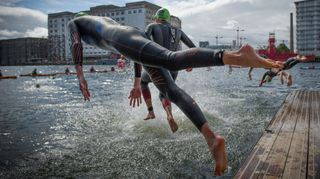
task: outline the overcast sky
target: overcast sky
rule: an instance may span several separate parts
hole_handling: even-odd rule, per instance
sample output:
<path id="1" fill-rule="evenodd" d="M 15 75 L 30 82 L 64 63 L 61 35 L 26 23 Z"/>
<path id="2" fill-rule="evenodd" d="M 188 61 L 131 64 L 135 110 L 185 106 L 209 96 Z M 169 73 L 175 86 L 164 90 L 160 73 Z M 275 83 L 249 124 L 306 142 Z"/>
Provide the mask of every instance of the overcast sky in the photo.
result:
<path id="1" fill-rule="evenodd" d="M 294 0 L 150 0 L 149 2 L 168 8 L 172 15 L 178 16 L 182 21 L 182 28 L 197 45 L 198 41 L 209 40 L 212 45 L 216 43 L 215 36 L 220 36 L 219 43 L 226 44 L 231 44 L 236 38 L 237 32 L 233 29 L 239 28 L 245 30 L 240 32 L 240 36 L 245 38 L 244 42 L 249 43 L 255 46 L 261 46 L 266 45 L 269 32 L 275 32 L 278 42 L 285 41 L 288 45 L 289 41 L 289 24 L 290 12 L 295 13 L 295 9 Z M 120 6 L 125 6 L 125 2 L 135 2 L 131 0 L 31 0 L 0 0 L 0 39 L 4 39 L 22 37 L 47 37 L 47 14 L 64 11 L 68 11 L 75 12 L 88 9 L 93 6 L 100 5 L 114 4 Z"/>

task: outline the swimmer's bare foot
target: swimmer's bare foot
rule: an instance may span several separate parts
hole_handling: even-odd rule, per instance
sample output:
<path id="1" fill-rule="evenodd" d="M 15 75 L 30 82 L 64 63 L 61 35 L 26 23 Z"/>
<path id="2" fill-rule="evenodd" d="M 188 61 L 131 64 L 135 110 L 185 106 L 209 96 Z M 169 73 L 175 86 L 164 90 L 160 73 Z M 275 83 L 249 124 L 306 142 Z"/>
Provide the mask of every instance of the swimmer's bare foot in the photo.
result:
<path id="1" fill-rule="evenodd" d="M 256 54 L 254 50 L 251 46 L 247 44 L 247 45 L 242 46 L 239 51 L 241 55 L 242 55 L 244 59 L 248 59 L 244 61 L 244 65 L 250 66 L 253 67 L 272 68 L 280 68 L 284 65 L 281 65 L 281 63 L 273 62 L 275 61 L 266 60 L 258 55 L 259 54 Z"/>
<path id="2" fill-rule="evenodd" d="M 221 136 L 217 135 L 212 145 L 209 149 L 216 163 L 215 166 L 214 175 L 221 176 L 226 171 L 227 167 L 227 157 L 225 149 L 225 139 Z"/>
<path id="3" fill-rule="evenodd" d="M 169 115 L 167 118 L 168 122 L 169 122 L 169 126 L 170 126 L 172 132 L 174 133 L 178 130 L 178 126 L 173 117 Z"/>
<path id="4" fill-rule="evenodd" d="M 281 63 L 265 59 L 256 54 L 253 48 L 249 45 L 244 45 L 237 51 L 237 53 L 232 52 L 234 53 L 225 52 L 223 58 L 224 64 L 239 65 L 245 67 L 264 68 L 282 68 L 283 66 L 283 64 Z"/>
<path id="5" fill-rule="evenodd" d="M 153 111 L 149 111 L 149 112 L 146 118 L 143 119 L 145 120 L 154 119 L 155 117 L 155 115 Z"/>

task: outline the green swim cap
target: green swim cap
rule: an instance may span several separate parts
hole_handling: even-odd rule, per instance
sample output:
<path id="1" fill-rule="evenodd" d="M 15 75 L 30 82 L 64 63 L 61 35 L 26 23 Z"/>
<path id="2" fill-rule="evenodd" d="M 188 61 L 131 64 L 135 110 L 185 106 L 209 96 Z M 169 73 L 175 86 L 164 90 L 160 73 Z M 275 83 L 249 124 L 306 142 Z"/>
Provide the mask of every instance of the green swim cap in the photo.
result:
<path id="1" fill-rule="evenodd" d="M 156 13 L 154 17 L 155 17 L 155 19 L 163 20 L 168 21 L 170 20 L 170 16 L 171 17 L 169 12 L 168 9 L 164 8 L 160 8 Z"/>
<path id="2" fill-rule="evenodd" d="M 74 18 L 79 17 L 87 15 L 90 15 L 88 13 L 84 12 L 80 12 L 74 15 L 76 16 L 73 17 L 76 17 Z"/>

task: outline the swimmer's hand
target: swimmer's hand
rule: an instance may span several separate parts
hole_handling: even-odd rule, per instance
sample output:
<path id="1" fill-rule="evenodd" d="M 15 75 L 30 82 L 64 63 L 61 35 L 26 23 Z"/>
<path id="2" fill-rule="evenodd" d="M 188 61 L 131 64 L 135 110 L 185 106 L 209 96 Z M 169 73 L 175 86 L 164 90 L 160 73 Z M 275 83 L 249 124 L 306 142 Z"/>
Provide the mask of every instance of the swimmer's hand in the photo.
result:
<path id="1" fill-rule="evenodd" d="M 84 77 L 79 77 L 79 83 L 80 89 L 83 95 L 85 102 L 86 100 L 90 101 L 90 92 L 89 92 L 87 83 Z"/>
<path id="2" fill-rule="evenodd" d="M 188 72 L 191 72 L 192 70 L 192 68 L 191 68 L 184 69 Z"/>
<path id="3" fill-rule="evenodd" d="M 138 87 L 134 87 L 131 91 L 129 96 L 128 99 L 130 99 L 130 106 L 135 107 L 136 103 L 138 107 L 142 102 L 141 97 L 141 88 L 140 86 Z"/>
<path id="4" fill-rule="evenodd" d="M 130 93 L 129 97 L 127 98 L 130 99 L 130 106 L 136 107 L 135 106 L 135 105 L 139 106 L 142 102 L 141 97 L 141 78 L 139 77 L 135 77 L 134 82 L 134 86 Z"/>

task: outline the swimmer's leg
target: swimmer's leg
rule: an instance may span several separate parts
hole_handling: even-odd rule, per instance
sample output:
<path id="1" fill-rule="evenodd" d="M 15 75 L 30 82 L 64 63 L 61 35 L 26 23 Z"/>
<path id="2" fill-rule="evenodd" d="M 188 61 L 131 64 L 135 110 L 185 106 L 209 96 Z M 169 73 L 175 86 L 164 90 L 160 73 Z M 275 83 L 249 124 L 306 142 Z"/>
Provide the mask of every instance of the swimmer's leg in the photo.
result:
<path id="1" fill-rule="evenodd" d="M 175 132 L 178 130 L 178 126 L 174 118 L 172 113 L 172 109 L 170 100 L 166 98 L 162 95 L 161 94 L 160 98 L 162 105 L 166 113 L 168 122 L 172 132 L 174 133 Z"/>
<path id="2" fill-rule="evenodd" d="M 159 97 L 161 102 L 164 109 L 166 113 L 168 122 L 171 129 L 173 133 L 177 131 L 178 130 L 178 126 L 173 116 L 172 111 L 171 101 L 167 98 L 161 93 L 160 92 Z M 178 71 L 170 71 L 170 73 L 172 77 L 173 80 L 175 81 L 178 75 Z"/>
<path id="3" fill-rule="evenodd" d="M 219 175 L 217 176 L 223 175 L 223 174 L 227 169 L 227 156 L 225 148 L 225 139 L 221 136 L 213 132 L 210 128 L 209 124 L 207 122 L 202 126 L 201 131 L 201 132 L 205 138 L 206 141 L 209 147 L 210 152 L 212 156 L 215 161 L 216 162 L 214 171 L 214 175 Z"/>
<path id="4" fill-rule="evenodd" d="M 145 120 L 154 119 L 155 117 L 154 111 L 153 110 L 152 99 L 150 90 L 148 86 L 148 83 L 152 81 L 151 80 L 149 76 L 146 72 L 143 72 L 141 78 L 141 87 L 142 93 L 146 106 L 148 110 L 148 114 L 147 115 L 144 119 Z"/>
<path id="5" fill-rule="evenodd" d="M 192 68 L 212 66 L 231 65 L 235 65 L 244 67 L 265 68 L 269 68 L 273 67 L 278 68 L 282 68 L 283 64 L 279 63 L 272 62 L 257 55 L 252 47 L 248 45 L 243 46 L 237 51 L 222 51 L 215 53 L 213 50 L 201 48 L 191 48 L 186 50 L 174 52 L 169 51 L 152 43 L 148 43 L 143 49 L 140 55 L 141 63 L 147 66 L 154 67 L 162 67 L 171 70 L 179 70 L 188 68 Z"/>
<path id="6" fill-rule="evenodd" d="M 215 175 L 222 175 L 227 168 L 227 158 L 225 148 L 225 141 L 223 137 L 215 133 L 211 130 L 209 125 L 198 105 L 196 103 L 186 92 L 178 87 L 174 82 L 170 75 L 169 71 L 161 68 L 161 69 L 145 67 L 146 71 L 151 74 L 150 77 L 156 86 L 161 92 L 161 93 L 166 95 L 166 97 L 180 108 L 183 112 L 193 123 L 200 131 L 205 138 L 213 158 L 216 162 Z"/>

